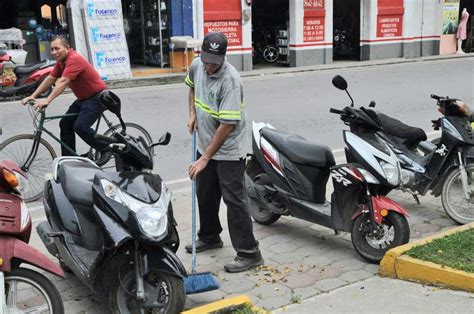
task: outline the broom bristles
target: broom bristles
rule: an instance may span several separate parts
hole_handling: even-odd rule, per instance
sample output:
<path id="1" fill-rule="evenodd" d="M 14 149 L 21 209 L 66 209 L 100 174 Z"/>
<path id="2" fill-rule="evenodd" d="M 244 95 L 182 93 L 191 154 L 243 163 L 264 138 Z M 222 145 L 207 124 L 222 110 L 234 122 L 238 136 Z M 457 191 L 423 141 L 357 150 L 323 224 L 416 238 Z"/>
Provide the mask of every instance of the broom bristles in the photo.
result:
<path id="1" fill-rule="evenodd" d="M 209 291 L 216 290 L 220 288 L 220 284 L 216 277 L 210 272 L 204 272 L 200 273 L 194 273 L 188 274 L 188 277 L 184 278 L 184 282 L 186 294 L 192 294 Z"/>

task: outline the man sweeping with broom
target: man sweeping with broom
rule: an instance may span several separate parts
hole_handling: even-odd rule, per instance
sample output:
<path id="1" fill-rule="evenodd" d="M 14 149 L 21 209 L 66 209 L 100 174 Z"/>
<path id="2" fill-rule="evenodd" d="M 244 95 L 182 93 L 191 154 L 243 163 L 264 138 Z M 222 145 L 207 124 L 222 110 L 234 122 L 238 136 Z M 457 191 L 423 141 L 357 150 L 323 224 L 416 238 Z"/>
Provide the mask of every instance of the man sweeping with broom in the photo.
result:
<path id="1" fill-rule="evenodd" d="M 221 248 L 223 243 L 220 237 L 222 230 L 219 218 L 219 208 L 222 197 L 227 207 L 227 221 L 232 244 L 237 253 L 234 261 L 224 266 L 225 271 L 233 273 L 244 271 L 264 263 L 253 232 L 253 227 L 248 208 L 248 198 L 244 181 L 247 131 L 242 82 L 238 72 L 225 58 L 227 47 L 227 38 L 221 33 L 209 33 L 204 37 L 201 52 L 201 57 L 194 60 L 185 81 L 189 88 L 189 116 L 188 129 L 190 133 L 197 134 L 197 159 L 189 167 L 189 177 L 196 180 L 197 194 L 199 208 L 200 228 L 194 251 L 200 252 L 210 249 Z M 187 245 L 186 250 L 192 253 L 192 245 Z"/>

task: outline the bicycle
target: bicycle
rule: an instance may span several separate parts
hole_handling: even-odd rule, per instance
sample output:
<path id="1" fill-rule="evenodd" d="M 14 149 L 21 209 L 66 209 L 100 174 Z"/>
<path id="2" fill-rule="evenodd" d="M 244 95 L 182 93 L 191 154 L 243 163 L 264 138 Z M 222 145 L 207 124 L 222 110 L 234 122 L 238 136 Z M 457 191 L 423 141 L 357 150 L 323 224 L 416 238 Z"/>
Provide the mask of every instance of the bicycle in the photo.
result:
<path id="1" fill-rule="evenodd" d="M 73 149 L 68 146 L 43 125 L 48 122 L 70 116 L 74 116 L 78 115 L 77 113 L 51 116 L 46 116 L 46 112 L 45 108 L 36 112 L 33 108 L 34 101 L 29 103 L 28 110 L 32 118 L 35 131 L 31 134 L 22 134 L 11 137 L 7 139 L 0 144 L 0 157 L 14 160 L 28 175 L 29 185 L 29 190 L 23 196 L 25 202 L 32 202 L 42 197 L 43 191 L 43 186 L 46 179 L 46 175 L 51 172 L 51 166 L 57 154 L 52 145 L 42 137 L 43 131 L 47 134 L 74 156 L 79 156 Z M 110 168 L 116 166 L 111 162 L 114 162 L 113 155 L 109 153 L 101 155 L 91 147 L 87 153 L 88 157 L 98 165 L 104 168 Z M 141 126 L 137 124 L 129 122 L 124 122 L 127 129 L 127 134 L 138 137 L 142 136 L 150 146 L 152 145 L 152 138 L 148 132 Z M 99 130 L 100 123 L 103 118 L 108 128 L 102 135 L 110 136 L 123 128 L 120 124 L 113 125 L 107 118 L 103 112 L 95 124 L 95 132 Z M 153 147 L 151 147 L 151 153 L 153 154 Z"/>

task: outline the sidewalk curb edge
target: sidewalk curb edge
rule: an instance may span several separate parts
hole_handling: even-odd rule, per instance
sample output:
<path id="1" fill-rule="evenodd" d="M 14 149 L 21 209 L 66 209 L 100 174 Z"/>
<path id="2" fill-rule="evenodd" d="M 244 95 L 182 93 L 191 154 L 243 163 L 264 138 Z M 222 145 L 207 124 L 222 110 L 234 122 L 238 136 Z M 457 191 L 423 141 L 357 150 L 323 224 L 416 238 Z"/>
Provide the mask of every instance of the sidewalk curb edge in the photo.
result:
<path id="1" fill-rule="evenodd" d="M 449 235 L 474 228 L 474 222 L 445 231 L 436 234 L 389 250 L 385 255 L 380 264 L 379 275 L 386 277 L 442 286 L 467 291 L 474 291 L 474 274 L 469 273 L 438 265 L 430 262 L 424 261 L 404 255 L 404 253 L 416 246 L 424 245 L 436 239 L 442 238 Z"/>

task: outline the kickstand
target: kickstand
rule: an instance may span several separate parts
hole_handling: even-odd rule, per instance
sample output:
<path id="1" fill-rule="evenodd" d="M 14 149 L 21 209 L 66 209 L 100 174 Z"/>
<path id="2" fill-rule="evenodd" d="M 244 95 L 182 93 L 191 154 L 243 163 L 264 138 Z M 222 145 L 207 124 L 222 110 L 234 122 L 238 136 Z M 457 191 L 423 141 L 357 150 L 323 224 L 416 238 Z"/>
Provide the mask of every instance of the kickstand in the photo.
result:
<path id="1" fill-rule="evenodd" d="M 417 195 L 416 194 L 412 194 L 412 195 L 417 203 L 417 204 L 421 204 Z"/>

